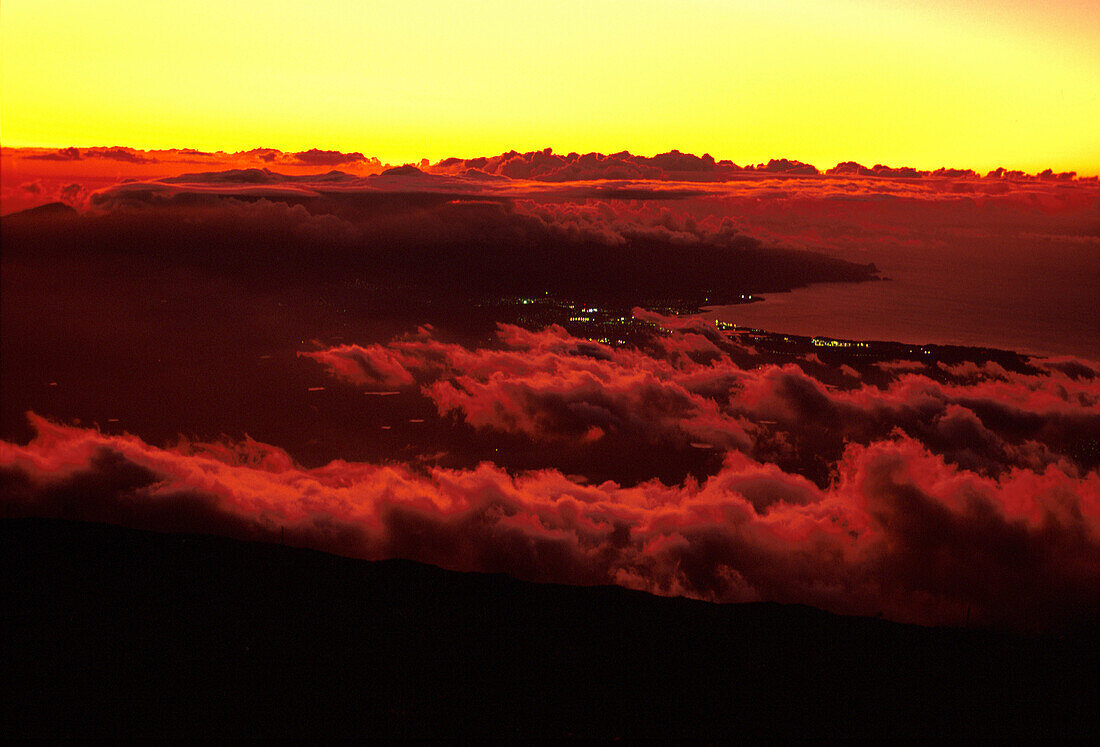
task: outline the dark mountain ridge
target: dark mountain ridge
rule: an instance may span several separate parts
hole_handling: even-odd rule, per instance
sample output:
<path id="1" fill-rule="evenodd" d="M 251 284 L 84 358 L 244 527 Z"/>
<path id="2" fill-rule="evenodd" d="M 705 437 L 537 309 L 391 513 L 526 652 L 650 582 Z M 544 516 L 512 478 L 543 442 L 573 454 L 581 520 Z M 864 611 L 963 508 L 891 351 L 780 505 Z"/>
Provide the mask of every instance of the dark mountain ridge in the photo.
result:
<path id="1" fill-rule="evenodd" d="M 717 605 L 612 588 L 528 584 L 500 575 L 455 573 L 402 560 L 364 562 L 285 546 L 247 543 L 207 536 L 163 534 L 57 520 L 0 520 L 0 638 L 4 715 L 0 734 L 10 737 L 314 737 L 618 737 L 866 740 L 1063 739 L 1095 734 L 1098 696 L 1096 630 L 1071 637 L 1023 637 L 991 631 L 930 628 L 835 615 L 800 606 L 769 604 Z"/>

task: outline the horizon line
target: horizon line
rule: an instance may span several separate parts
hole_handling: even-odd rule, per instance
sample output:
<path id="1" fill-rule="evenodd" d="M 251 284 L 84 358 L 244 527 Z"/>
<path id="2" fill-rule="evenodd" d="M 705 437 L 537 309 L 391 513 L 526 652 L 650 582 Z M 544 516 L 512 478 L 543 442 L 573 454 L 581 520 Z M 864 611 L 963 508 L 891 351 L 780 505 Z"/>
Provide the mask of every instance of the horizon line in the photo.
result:
<path id="1" fill-rule="evenodd" d="M 1063 180 L 1087 180 L 1100 178 L 1100 169 L 1057 171 L 1050 167 L 1034 172 L 1002 165 L 987 170 L 973 167 L 941 165 L 935 168 L 922 168 L 902 163 L 888 165 L 889 159 L 866 159 L 866 163 L 852 159 L 838 161 L 835 165 L 823 167 L 815 163 L 786 156 L 774 156 L 768 161 L 737 161 L 732 158 L 714 156 L 708 151 L 700 155 L 674 148 L 649 155 L 645 152 L 633 152 L 626 148 L 616 151 L 560 151 L 551 146 L 530 150 L 509 149 L 491 155 L 449 156 L 435 160 L 425 157 L 392 162 L 379 156 L 356 150 L 343 150 L 314 147 L 302 150 L 289 150 L 268 146 L 231 150 L 211 150 L 186 146 L 144 148 L 122 144 L 76 145 L 0 144 L 0 152 L 53 151 L 60 153 L 69 150 L 100 152 L 120 149 L 134 153 L 172 153 L 184 155 L 235 156 L 261 152 L 290 156 L 317 153 L 345 156 L 346 160 L 326 164 L 304 162 L 280 164 L 296 166 L 333 166 L 353 166 L 357 163 L 376 163 L 383 169 L 410 166 L 421 168 L 439 167 L 446 161 L 490 160 L 513 154 L 518 156 L 551 155 L 566 158 L 570 156 L 627 156 L 631 158 L 651 160 L 664 156 L 686 156 L 703 161 L 712 160 L 717 168 L 735 168 L 741 170 L 759 170 L 772 164 L 785 162 L 815 168 L 819 174 L 799 174 L 803 176 L 864 176 L 872 178 L 904 178 L 894 174 L 830 174 L 826 173 L 846 165 L 855 165 L 867 170 L 883 168 L 893 171 L 911 170 L 917 173 L 908 177 L 934 176 L 937 171 L 973 172 L 980 178 L 985 178 L 1000 170 L 1017 178 L 1059 177 Z M 38 160 L 83 160 L 82 155 L 68 159 L 33 159 Z M 158 161 L 143 161 L 143 165 L 152 165 Z"/>

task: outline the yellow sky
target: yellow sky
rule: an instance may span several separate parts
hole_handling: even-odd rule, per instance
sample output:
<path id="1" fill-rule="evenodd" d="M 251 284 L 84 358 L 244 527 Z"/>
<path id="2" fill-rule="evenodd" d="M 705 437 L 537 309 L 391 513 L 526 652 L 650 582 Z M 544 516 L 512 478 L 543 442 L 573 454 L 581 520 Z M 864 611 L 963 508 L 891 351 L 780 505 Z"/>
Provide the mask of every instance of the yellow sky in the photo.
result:
<path id="1" fill-rule="evenodd" d="M 895 165 L 1074 170 L 1086 175 L 1100 172 L 1100 12 L 1092 0 L 1058 0 L 1042 4 L 1011 0 L 775 0 L 756 2 L 732 0 L 561 0 L 526 4 L 515 0 L 403 0 L 394 2 L 270 0 L 254 4 L 204 0 L 146 1 L 5 0 L 0 7 L 0 137 L 4 145 L 178 147 L 233 150 L 260 147 L 355 150 L 392 162 L 494 154 L 510 148 L 653 153 L 673 148 L 747 163 L 788 156 L 826 167 L 846 159 Z"/>

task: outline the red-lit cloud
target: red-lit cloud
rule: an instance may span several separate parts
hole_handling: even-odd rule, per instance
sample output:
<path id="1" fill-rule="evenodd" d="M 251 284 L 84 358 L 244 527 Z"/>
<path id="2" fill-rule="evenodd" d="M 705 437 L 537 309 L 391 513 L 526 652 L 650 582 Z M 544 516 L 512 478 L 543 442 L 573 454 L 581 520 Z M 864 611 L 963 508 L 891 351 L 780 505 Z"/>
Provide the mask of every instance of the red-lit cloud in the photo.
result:
<path id="1" fill-rule="evenodd" d="M 881 362 L 830 367 L 817 356 L 778 358 L 696 319 L 673 319 L 634 310 L 640 320 L 668 330 L 637 347 L 581 340 L 554 326 L 537 332 L 502 325 L 492 341 L 449 343 L 429 329 L 387 342 L 305 347 L 294 371 L 349 394 L 397 391 L 452 439 L 384 461 L 352 462 L 336 447 L 306 468 L 281 449 L 249 440 L 174 445 L 31 418 L 38 435 L 28 444 L 0 443 L 0 512 L 9 515 L 53 515 L 272 540 L 283 530 L 297 544 L 366 558 L 405 557 L 463 570 L 504 571 L 533 580 L 621 585 L 718 601 L 767 599 L 910 621 L 951 624 L 970 619 L 1029 628 L 1100 621 L 1095 590 L 1100 586 L 1100 368 L 1074 358 L 1030 359 L 1026 364 Z M 79 259 L 108 279 L 132 272 L 135 288 L 218 285 L 233 299 L 279 297 L 266 306 L 227 305 L 219 324 L 279 324 L 348 289 L 349 278 L 400 295 L 417 289 L 439 305 L 547 290 L 591 300 L 602 293 L 639 304 L 639 292 L 670 296 L 711 287 L 728 292 L 870 277 L 868 266 L 798 250 L 852 249 L 900 249 L 967 236 L 979 242 L 1007 234 L 1091 245 L 1099 192 L 1091 181 L 945 170 L 935 175 L 842 163 L 828 176 L 807 165 L 779 159 L 750 169 L 674 151 L 651 158 L 535 152 L 390 169 L 357 153 L 254 151 L 238 154 L 73 148 L 4 154 L 3 209 L 60 201 L 74 206 L 4 220 L 4 261 L 52 272 Z M 21 311 L 27 340 L 34 339 L 46 306 Z M 185 358 L 193 327 L 179 319 L 179 350 L 155 348 Z M 141 347 L 120 333 L 110 356 Z M 203 375 L 217 376 L 222 353 L 209 353 Z M 244 387 L 251 367 L 225 360 Z M 120 303 L 111 321 L 122 326 L 130 307 Z"/>
<path id="2" fill-rule="evenodd" d="M 829 370 L 814 361 L 776 365 L 699 323 L 680 323 L 680 331 L 659 339 L 649 353 L 573 338 L 558 327 L 535 333 L 504 325 L 498 333 L 499 347 L 473 350 L 436 341 L 426 333 L 385 345 L 348 345 L 302 354 L 324 364 L 336 376 L 372 390 L 418 387 L 444 415 L 457 412 L 473 427 L 519 433 L 538 440 L 578 439 L 594 441 L 611 436 L 640 443 L 661 443 L 672 451 L 694 445 L 726 451 L 739 450 L 824 480 L 830 475 L 815 468 L 840 460 L 848 443 L 872 443 L 901 431 L 952 463 L 983 474 L 1002 474 L 1013 469 L 1043 470 L 1053 464 L 1072 476 L 1097 468 L 1099 455 L 1088 452 L 1089 439 L 1100 433 L 1100 394 L 1091 365 L 1058 363 L 1029 373 L 1010 373 L 995 363 L 897 369 L 891 382 L 881 387 L 865 384 L 854 370 L 832 374 L 844 387 L 826 386 L 819 377 Z M 639 312 L 641 316 L 674 326 L 677 322 Z"/>
<path id="3" fill-rule="evenodd" d="M 732 452 L 720 473 L 701 484 L 583 485 L 553 470 L 512 476 L 488 462 L 475 469 L 420 472 L 404 467 L 335 462 L 312 471 L 298 467 L 280 450 L 252 442 L 156 449 L 133 437 L 111 437 L 89 430 L 59 426 L 34 418 L 38 436 L 27 446 L 0 444 L 5 515 L 54 515 L 150 528 L 221 533 L 244 538 L 273 540 L 283 531 L 292 543 L 364 558 L 405 557 L 454 569 L 505 572 L 530 580 L 580 584 L 614 583 L 655 593 L 722 601 L 772 600 L 805 603 L 844 613 L 875 614 L 922 623 L 959 624 L 966 618 L 1025 627 L 1059 626 L 1097 620 L 1096 588 L 1100 580 L 1100 480 L 1095 472 L 1076 478 L 1051 465 L 1043 471 L 1015 470 L 993 479 L 957 469 L 905 436 L 847 448 L 837 464 L 839 478 L 824 491 L 802 478 Z"/>
<path id="4" fill-rule="evenodd" d="M 327 150 L 314 149 L 293 154 L 293 158 L 302 164 L 313 165 L 328 165 L 332 166 L 367 161 L 363 154 L 358 152 L 349 153 Z M 376 158 L 374 163 L 378 163 Z"/>
<path id="5" fill-rule="evenodd" d="M 674 150 L 650 157 L 621 153 L 556 154 L 550 151 L 508 152 L 495 156 L 470 159 L 447 158 L 437 163 L 395 168 L 360 153 L 313 149 L 289 154 L 269 147 L 231 153 L 184 149 L 145 151 L 125 147 L 4 149 L 0 154 L 5 164 L 1 187 L 4 191 L 4 214 L 39 204 L 18 193 L 19 184 L 41 181 L 67 180 L 98 189 L 127 180 L 153 180 L 189 172 L 271 168 L 290 176 L 302 176 L 320 168 L 337 168 L 356 178 L 388 172 L 387 189 L 437 189 L 441 186 L 458 191 L 584 197 L 620 195 L 625 199 L 642 199 L 648 196 L 671 197 L 701 193 L 746 198 L 799 195 L 816 198 L 865 194 L 925 197 L 945 192 L 993 195 L 1020 191 L 1043 192 L 1056 185 L 1096 186 L 1096 176 L 1078 180 L 1073 173 L 1055 173 L 1049 169 L 1035 176 L 997 168 L 982 178 L 970 169 L 943 168 L 932 171 L 845 162 L 823 172 L 813 165 L 781 158 L 758 164 L 739 165 Z M 52 198 L 56 190 L 44 192 Z"/>
<path id="6" fill-rule="evenodd" d="M 494 346 L 478 349 L 436 341 L 428 329 L 385 345 L 342 346 L 305 354 L 342 379 L 372 390 L 416 390 L 436 404 L 441 417 L 459 417 L 477 430 L 553 444 L 563 441 L 599 460 L 602 440 L 654 444 L 673 461 L 703 442 L 722 457 L 716 472 L 701 480 L 591 481 L 550 469 L 516 472 L 487 460 L 476 467 L 450 469 L 337 461 L 311 470 L 298 466 L 285 451 L 249 440 L 158 448 L 137 439 L 31 418 L 38 434 L 28 445 L 0 444 L 4 514 L 61 516 L 177 531 L 213 532 L 254 539 L 273 539 L 282 531 L 297 544 L 365 558 L 404 557 L 460 570 L 503 571 L 531 580 L 586 584 L 612 583 L 659 593 L 719 601 L 775 600 L 922 623 L 959 624 L 971 610 L 972 620 L 1023 627 L 1055 627 L 1100 620 L 1100 485 L 1094 436 L 1100 431 L 1100 394 L 1096 366 L 1085 361 L 1037 361 L 1024 373 L 993 365 L 926 366 L 922 372 L 899 370 L 878 388 L 845 373 L 849 386 L 832 389 L 810 374 L 819 363 L 776 365 L 697 322 L 666 322 L 681 329 L 655 339 L 652 349 L 613 348 L 550 329 L 537 333 L 503 325 Z M 825 480 L 815 471 L 820 460 L 829 462 Z"/>

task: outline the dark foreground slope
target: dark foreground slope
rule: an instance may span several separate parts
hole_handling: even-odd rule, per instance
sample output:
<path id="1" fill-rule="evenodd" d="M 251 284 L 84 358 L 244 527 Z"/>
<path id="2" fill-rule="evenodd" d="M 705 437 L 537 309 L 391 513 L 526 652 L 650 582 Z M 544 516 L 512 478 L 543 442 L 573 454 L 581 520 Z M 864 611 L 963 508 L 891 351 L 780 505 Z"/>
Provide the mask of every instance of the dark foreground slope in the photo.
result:
<path id="1" fill-rule="evenodd" d="M 580 588 L 522 583 L 502 576 L 453 573 L 404 561 L 368 563 L 283 546 L 250 544 L 210 537 L 154 534 L 101 525 L 25 519 L 0 521 L 0 692 L 2 736 L 181 736 L 185 737 L 492 736 L 920 738 L 991 737 L 999 739 L 1083 737 L 1096 727 L 1097 651 L 1091 638 L 1023 638 L 985 632 L 921 628 L 773 604 L 722 606 L 608 588 Z"/>

